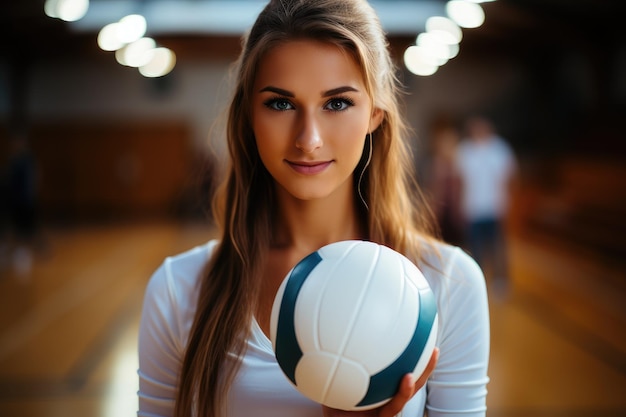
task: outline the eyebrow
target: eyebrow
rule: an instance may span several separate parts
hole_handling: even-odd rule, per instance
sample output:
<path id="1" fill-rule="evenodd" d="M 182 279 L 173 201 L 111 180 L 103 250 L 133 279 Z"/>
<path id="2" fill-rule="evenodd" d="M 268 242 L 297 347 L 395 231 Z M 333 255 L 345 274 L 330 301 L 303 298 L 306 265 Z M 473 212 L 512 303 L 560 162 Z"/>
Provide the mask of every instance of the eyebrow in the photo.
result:
<path id="1" fill-rule="evenodd" d="M 326 91 L 322 93 L 322 97 L 328 97 L 347 92 L 358 92 L 358 89 L 350 86 L 343 86 L 335 88 Z M 293 98 L 295 95 L 294 93 L 277 87 L 272 86 L 268 86 L 263 88 L 258 92 L 273 92 L 280 95 Z"/>
<path id="2" fill-rule="evenodd" d="M 327 97 L 348 92 L 357 92 L 359 91 L 355 88 L 350 86 L 344 86 L 336 88 L 327 91 L 322 94 L 323 97 Z"/>

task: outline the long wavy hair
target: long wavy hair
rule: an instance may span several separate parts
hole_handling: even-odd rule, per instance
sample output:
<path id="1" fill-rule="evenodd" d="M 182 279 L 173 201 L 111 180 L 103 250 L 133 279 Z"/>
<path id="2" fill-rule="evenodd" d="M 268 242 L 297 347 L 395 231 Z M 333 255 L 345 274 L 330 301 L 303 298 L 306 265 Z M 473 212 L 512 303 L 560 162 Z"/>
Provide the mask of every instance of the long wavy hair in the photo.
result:
<path id="1" fill-rule="evenodd" d="M 276 204 L 274 181 L 261 162 L 251 124 L 251 104 L 256 72 L 260 61 L 272 47 L 296 39 L 312 39 L 336 45 L 351 54 L 359 66 L 373 106 L 384 111 L 383 121 L 365 142 L 363 156 L 356 168 L 354 178 L 355 197 L 362 203 L 357 214 L 367 239 L 393 248 L 420 263 L 420 243 L 432 239 L 430 211 L 426 207 L 413 180 L 412 158 L 406 141 L 408 134 L 398 107 L 398 84 L 384 31 L 372 7 L 365 0 L 273 0 L 268 3 L 243 41 L 243 48 L 236 65 L 236 84 L 227 116 L 226 133 L 230 162 L 225 178 L 214 199 L 214 214 L 221 238 L 201 283 L 197 308 L 181 370 L 175 417 L 203 416 L 218 417 L 225 414 L 227 394 L 238 368 L 236 359 L 245 351 L 246 339 L 257 304 L 262 270 L 271 242 Z"/>

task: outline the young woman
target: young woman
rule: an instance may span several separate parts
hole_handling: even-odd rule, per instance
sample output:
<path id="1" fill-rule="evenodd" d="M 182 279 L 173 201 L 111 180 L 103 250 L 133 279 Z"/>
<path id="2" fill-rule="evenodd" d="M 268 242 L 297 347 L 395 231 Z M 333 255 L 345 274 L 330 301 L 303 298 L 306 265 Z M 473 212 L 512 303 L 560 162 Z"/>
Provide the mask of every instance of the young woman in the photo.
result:
<path id="1" fill-rule="evenodd" d="M 483 275 L 475 262 L 457 248 L 442 244 L 430 235 L 424 207 L 417 205 L 403 123 L 398 113 L 396 81 L 383 30 L 372 8 L 364 0 L 271 0 L 247 35 L 238 64 L 237 82 L 228 115 L 227 138 L 231 165 L 215 202 L 220 238 L 167 260 L 152 276 L 146 292 L 139 338 L 139 416 L 259 417 L 384 416 L 437 416 L 485 416 L 489 332 L 488 309 Z M 408 256 L 423 270 L 438 300 L 439 318 L 438 346 L 423 376 L 416 379 L 407 374 L 393 399 L 380 408 L 364 412 L 344 412 L 324 407 L 305 398 L 292 387 L 277 365 L 268 336 L 270 311 L 277 288 L 289 270 L 303 257 L 329 243 L 351 239 L 370 240 L 390 247 Z"/>

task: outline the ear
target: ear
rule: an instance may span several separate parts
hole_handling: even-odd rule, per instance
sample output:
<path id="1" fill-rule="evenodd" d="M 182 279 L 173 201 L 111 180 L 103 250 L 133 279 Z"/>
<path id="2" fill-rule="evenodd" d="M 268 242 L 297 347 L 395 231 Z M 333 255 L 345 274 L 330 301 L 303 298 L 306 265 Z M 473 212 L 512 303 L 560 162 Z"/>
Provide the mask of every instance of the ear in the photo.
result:
<path id="1" fill-rule="evenodd" d="M 374 108 L 374 109 L 370 118 L 369 128 L 369 132 L 374 132 L 380 125 L 381 124 L 385 114 L 383 110 L 379 108 Z"/>

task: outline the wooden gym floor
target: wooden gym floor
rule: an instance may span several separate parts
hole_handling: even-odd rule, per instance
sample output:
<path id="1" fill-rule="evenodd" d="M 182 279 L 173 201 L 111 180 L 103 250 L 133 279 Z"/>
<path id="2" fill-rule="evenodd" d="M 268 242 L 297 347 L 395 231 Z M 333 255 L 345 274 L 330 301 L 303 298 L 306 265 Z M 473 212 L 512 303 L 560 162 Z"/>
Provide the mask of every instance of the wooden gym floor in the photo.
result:
<path id="1" fill-rule="evenodd" d="M 177 253 L 207 240 L 213 232 L 205 225 L 156 222 L 147 224 L 122 224 L 44 229 L 44 248 L 35 254 L 29 273 L 27 257 L 22 259 L 22 273 L 12 268 L 12 259 L 5 249 L 0 266 L 0 417 L 124 417 L 136 415 L 137 366 L 136 337 L 144 286 L 150 275 L 166 255 Z M 491 295 L 492 347 L 488 404 L 490 417 L 603 417 L 626 416 L 626 274 L 623 263 L 603 259 L 541 236 L 509 236 L 512 288 L 507 298 Z"/>

